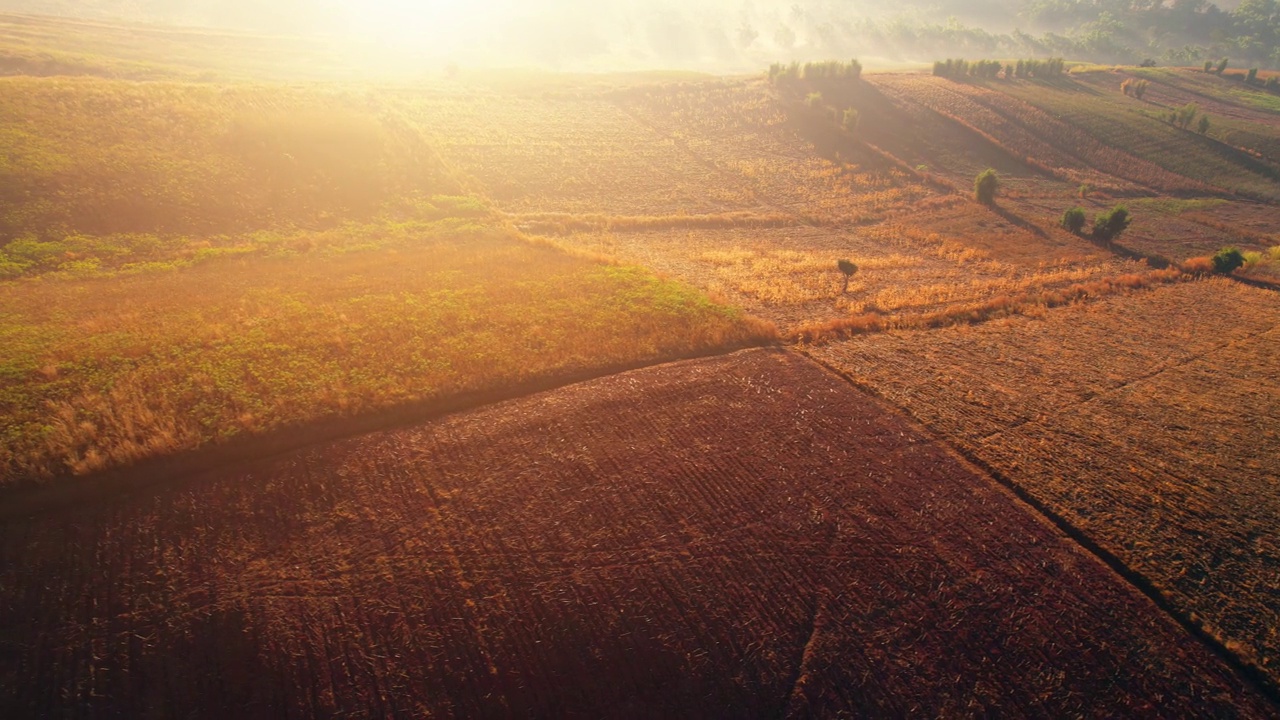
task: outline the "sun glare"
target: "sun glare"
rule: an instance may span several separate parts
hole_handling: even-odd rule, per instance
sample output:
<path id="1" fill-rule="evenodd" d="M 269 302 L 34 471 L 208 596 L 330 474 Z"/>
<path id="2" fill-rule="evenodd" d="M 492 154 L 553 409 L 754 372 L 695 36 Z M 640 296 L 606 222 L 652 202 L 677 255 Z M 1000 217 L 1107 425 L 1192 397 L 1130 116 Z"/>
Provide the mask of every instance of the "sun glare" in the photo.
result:
<path id="1" fill-rule="evenodd" d="M 456 2 L 452 0 L 375 0 L 371 2 L 347 0 L 345 16 L 349 24 L 344 29 L 368 39 L 401 47 L 445 51 L 458 49 L 467 43 L 475 42 L 484 32 L 485 27 L 497 22 L 509 4 L 508 0 L 472 0 L 468 2 Z"/>

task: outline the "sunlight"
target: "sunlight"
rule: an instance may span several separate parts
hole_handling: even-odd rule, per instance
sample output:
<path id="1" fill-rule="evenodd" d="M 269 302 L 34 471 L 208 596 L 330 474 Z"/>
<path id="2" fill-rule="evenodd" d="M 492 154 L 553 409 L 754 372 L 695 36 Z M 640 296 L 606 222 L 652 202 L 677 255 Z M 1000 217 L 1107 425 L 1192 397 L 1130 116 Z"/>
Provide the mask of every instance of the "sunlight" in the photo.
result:
<path id="1" fill-rule="evenodd" d="M 435 50 L 447 50 L 456 49 L 483 37 L 486 27 L 492 28 L 511 7 L 511 0 L 471 0 L 465 3 L 452 0 L 376 0 L 368 1 L 346 0 L 344 16 L 348 24 L 345 29 L 364 38 L 400 47 L 414 47 Z"/>

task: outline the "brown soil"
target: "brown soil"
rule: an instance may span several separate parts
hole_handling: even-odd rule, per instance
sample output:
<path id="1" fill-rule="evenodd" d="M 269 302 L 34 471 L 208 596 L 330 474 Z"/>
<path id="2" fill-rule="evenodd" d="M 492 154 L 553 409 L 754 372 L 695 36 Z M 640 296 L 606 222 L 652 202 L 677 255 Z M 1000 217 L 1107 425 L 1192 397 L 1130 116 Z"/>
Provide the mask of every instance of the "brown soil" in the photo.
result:
<path id="1" fill-rule="evenodd" d="M 1201 625 L 1280 684 L 1280 549 L 1274 534 L 1280 523 L 1280 501 L 1275 490 L 1280 479 L 1280 385 L 1274 374 L 1280 348 L 1280 304 L 1274 291 L 1253 289 L 1231 280 L 1217 279 L 1175 285 L 1050 312 L 1038 319 L 1023 318 L 929 332 L 897 332 L 864 337 L 811 350 L 817 357 L 846 371 L 882 397 L 904 409 L 1061 516 L 1162 591 L 1184 617 Z"/>
<path id="2" fill-rule="evenodd" d="M 1275 711 L 1142 595 L 995 484 L 887 407 L 798 356 L 773 350 L 640 370 L 488 407 L 423 426 L 340 441 L 150 494 L 0 526 L 0 716 L 599 716 L 1075 715 L 1262 716 Z"/>

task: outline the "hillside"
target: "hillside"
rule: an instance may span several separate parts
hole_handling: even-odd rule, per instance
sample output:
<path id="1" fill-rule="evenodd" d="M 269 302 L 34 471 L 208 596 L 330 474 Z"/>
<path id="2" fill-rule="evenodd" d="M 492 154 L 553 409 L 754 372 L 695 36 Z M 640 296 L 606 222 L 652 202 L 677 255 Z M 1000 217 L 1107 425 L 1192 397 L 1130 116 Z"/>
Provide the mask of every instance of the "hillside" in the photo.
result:
<path id="1" fill-rule="evenodd" d="M 1076 66 L 1040 77 L 946 79 L 923 72 L 863 73 L 855 60 L 722 77 L 684 73 L 575 74 L 467 69 L 418 73 L 413 82 L 332 81 L 296 80 L 292 40 L 194 31 L 189 56 L 174 29 L 5 16 L 0 29 L 6 76 L 0 82 L 0 483 L 1 605 L 15 609 L 0 628 L 0 706 L 20 714 L 191 712 L 309 716 L 372 706 L 387 714 L 715 714 L 756 707 L 759 714 L 1088 714 L 1090 698 L 1119 713 L 1266 716 L 1280 707 L 1280 586 L 1277 345 L 1280 307 L 1280 96 L 1265 83 L 1196 69 Z M 149 50 L 124 46 L 133 31 L 167 37 Z M 980 202 L 975 180 L 993 169 L 995 194 Z M 1084 226 L 1067 230 L 1063 214 L 1078 206 Z M 81 50 L 40 60 L 51 44 Z"/>

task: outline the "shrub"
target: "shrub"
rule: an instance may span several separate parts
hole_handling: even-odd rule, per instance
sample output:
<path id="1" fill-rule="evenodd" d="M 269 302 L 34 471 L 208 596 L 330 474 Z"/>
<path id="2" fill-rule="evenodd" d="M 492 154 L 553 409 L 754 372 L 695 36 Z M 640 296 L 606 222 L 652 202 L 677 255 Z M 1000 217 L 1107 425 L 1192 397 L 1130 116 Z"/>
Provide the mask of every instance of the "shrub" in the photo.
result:
<path id="1" fill-rule="evenodd" d="M 1154 59 L 1149 58 L 1144 60 L 1140 63 L 1140 67 L 1145 68 L 1149 68 L 1156 67 L 1157 63 Z"/>
<path id="2" fill-rule="evenodd" d="M 1210 118 L 1206 115 L 1202 115 L 1199 120 L 1197 127 L 1197 132 L 1202 135 L 1206 135 L 1210 127 Z"/>
<path id="3" fill-rule="evenodd" d="M 1142 99 L 1149 86 L 1149 80 L 1129 78 L 1122 82 L 1121 87 L 1122 91 L 1125 95 L 1134 97 L 1140 100 Z"/>
<path id="4" fill-rule="evenodd" d="M 998 187 L 998 176 L 994 169 L 988 168 L 979 174 L 975 180 L 975 197 L 977 201 L 986 205 L 993 205 Z"/>
<path id="5" fill-rule="evenodd" d="M 1267 89 L 1272 90 L 1280 91 L 1280 75 L 1272 75 L 1274 76 L 1268 77 L 1264 85 Z"/>
<path id="6" fill-rule="evenodd" d="M 1215 271 L 1222 274 L 1229 274 L 1243 265 L 1245 260 L 1243 255 L 1240 250 L 1234 247 L 1227 247 L 1220 250 L 1212 256 L 1212 263 Z"/>
<path id="7" fill-rule="evenodd" d="M 860 121 L 860 114 L 855 108 L 848 108 L 843 113 L 841 120 L 842 127 L 847 131 L 852 132 L 856 130 Z"/>
<path id="8" fill-rule="evenodd" d="M 1246 82 L 1252 84 L 1256 83 L 1258 68 L 1251 68 L 1247 71 L 1246 78 Z"/>
<path id="9" fill-rule="evenodd" d="M 1096 216 L 1092 233 L 1094 238 L 1106 242 L 1111 242 L 1116 238 L 1128 227 L 1132 220 L 1126 208 L 1122 205 L 1117 205 L 1109 211 Z"/>
<path id="10" fill-rule="evenodd" d="M 1224 73 L 1227 67 L 1229 60 L 1228 58 L 1224 57 L 1217 64 L 1215 70 L 1216 74 L 1221 75 Z"/>
<path id="11" fill-rule="evenodd" d="M 1210 60 L 1205 60 L 1203 67 L 1203 72 L 1208 73 L 1212 72 L 1214 67 L 1214 63 Z"/>
<path id="12" fill-rule="evenodd" d="M 1062 227 L 1072 233 L 1079 234 L 1083 229 L 1086 223 L 1086 215 L 1084 209 L 1079 207 L 1073 207 L 1065 212 L 1062 217 L 1061 222 Z"/>

